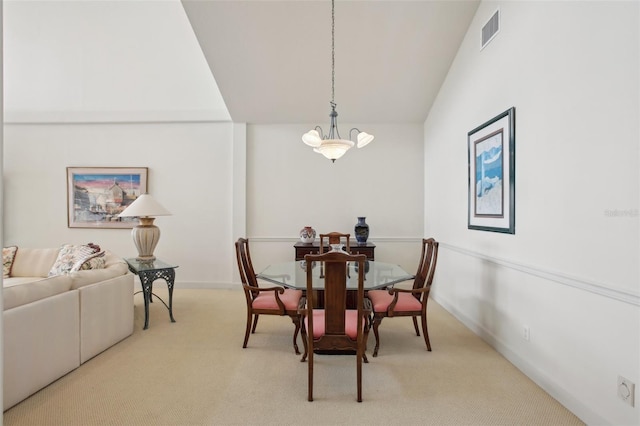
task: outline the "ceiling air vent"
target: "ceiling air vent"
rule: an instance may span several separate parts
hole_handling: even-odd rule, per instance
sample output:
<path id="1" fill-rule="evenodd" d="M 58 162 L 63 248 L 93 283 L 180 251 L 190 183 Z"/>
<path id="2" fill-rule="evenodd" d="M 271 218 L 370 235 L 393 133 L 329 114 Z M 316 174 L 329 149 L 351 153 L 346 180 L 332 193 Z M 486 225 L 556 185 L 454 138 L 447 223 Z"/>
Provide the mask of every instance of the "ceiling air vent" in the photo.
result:
<path id="1" fill-rule="evenodd" d="M 498 9 L 487 22 L 482 29 L 482 43 L 481 50 L 496 36 L 500 29 L 500 10 Z"/>

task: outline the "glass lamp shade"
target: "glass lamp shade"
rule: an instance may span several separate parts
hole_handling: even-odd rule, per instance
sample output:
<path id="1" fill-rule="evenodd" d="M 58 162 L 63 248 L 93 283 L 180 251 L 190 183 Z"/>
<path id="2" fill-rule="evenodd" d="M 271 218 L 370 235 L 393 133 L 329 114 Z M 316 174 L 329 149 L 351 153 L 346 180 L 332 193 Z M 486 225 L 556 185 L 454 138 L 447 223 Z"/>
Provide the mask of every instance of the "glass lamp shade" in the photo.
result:
<path id="1" fill-rule="evenodd" d="M 333 161 L 342 157 L 348 150 L 354 146 L 354 142 L 349 140 L 341 139 L 325 139 L 327 140 L 322 140 L 320 146 L 313 150 L 323 155 L 327 158 Z"/>
<path id="2" fill-rule="evenodd" d="M 322 138 L 320 136 L 318 131 L 314 129 L 302 135 L 302 138 L 303 142 L 309 146 L 316 148 L 320 146 L 322 142 Z"/>
<path id="3" fill-rule="evenodd" d="M 374 136 L 369 134 L 365 132 L 360 132 L 357 136 L 357 148 L 361 148 L 369 144 L 374 138 Z"/>

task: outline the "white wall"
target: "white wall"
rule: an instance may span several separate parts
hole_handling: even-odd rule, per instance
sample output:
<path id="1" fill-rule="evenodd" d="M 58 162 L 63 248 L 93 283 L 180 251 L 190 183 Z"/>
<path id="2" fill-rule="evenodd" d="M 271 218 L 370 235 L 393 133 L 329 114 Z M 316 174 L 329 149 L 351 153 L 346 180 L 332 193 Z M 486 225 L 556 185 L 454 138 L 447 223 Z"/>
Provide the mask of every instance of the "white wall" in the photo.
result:
<path id="1" fill-rule="evenodd" d="M 66 167 L 149 167 L 149 192 L 174 215 L 155 219 L 163 234 L 155 253 L 159 257 L 180 265 L 176 279 L 179 287 L 199 287 L 224 286 L 237 279 L 233 243 L 240 235 L 251 238 L 255 268 L 260 270 L 270 263 L 293 258 L 293 246 L 302 227 L 309 224 L 321 232 L 339 230 L 352 233 L 358 216 L 366 216 L 371 229 L 370 240 L 376 244 L 376 257 L 402 266 L 411 271 L 416 270 L 423 224 L 423 130 L 421 125 L 370 126 L 377 139 L 365 148 L 351 151 L 333 164 L 302 143 L 300 136 L 309 125 L 249 126 L 245 136 L 243 125 L 227 123 L 78 123 L 74 124 L 5 124 L 4 168 L 5 212 L 5 243 L 26 247 L 57 246 L 61 244 L 94 242 L 124 257 L 136 255 L 129 230 L 67 228 Z"/>
<path id="2" fill-rule="evenodd" d="M 94 242 L 124 257 L 136 255 L 129 231 L 122 229 L 69 229 L 66 218 L 66 167 L 149 167 L 149 192 L 172 212 L 173 216 L 156 218 L 162 233 L 156 255 L 180 266 L 177 281 L 182 286 L 228 285 L 233 276 L 232 231 L 234 188 L 230 184 L 236 161 L 243 162 L 234 148 L 236 137 L 244 144 L 244 134 L 236 135 L 241 127 L 232 124 L 217 87 L 179 0 L 109 2 L 26 1 L 10 0 L 4 2 L 5 97 L 3 179 L 6 202 L 2 217 L 6 244 L 35 247 Z"/>
<path id="3" fill-rule="evenodd" d="M 618 399 L 616 382 L 619 374 L 640 385 L 640 313 L 639 138 L 640 14 L 638 2 L 482 2 L 425 125 L 425 231 L 443 241 L 433 296 L 588 424 L 640 424 L 640 400 L 633 409 Z M 516 235 L 467 230 L 467 132 L 514 105 L 516 109 Z M 502 17 L 501 33 L 481 52 L 480 29 L 499 5 Z M 524 327 L 530 327 L 530 342 L 523 339 Z"/>
<path id="4" fill-rule="evenodd" d="M 364 216 L 370 227 L 369 241 L 376 243 L 376 259 L 399 264 L 410 271 L 416 270 L 423 230 L 423 130 L 421 125 L 405 125 L 357 124 L 358 128 L 375 135 L 375 140 L 362 149 L 353 148 L 335 163 L 316 153 L 301 141 L 301 135 L 315 125 L 249 125 L 247 135 L 247 232 L 252 242 L 252 255 L 256 269 L 260 269 L 270 263 L 294 258 L 293 244 L 299 240 L 299 231 L 305 226 L 313 226 L 317 233 L 336 231 L 354 234 L 354 227 L 358 216 Z M 345 132 L 354 126 L 342 123 L 340 131 Z M 325 127 L 329 123 L 315 123 Z"/>
<path id="5" fill-rule="evenodd" d="M 25 125 L 6 124 L 4 149 L 5 243 L 26 247 L 54 247 L 66 243 L 82 243 L 93 242 L 111 250 L 124 257 L 135 256 L 136 251 L 128 229 L 87 229 L 67 227 L 67 202 L 66 167 L 149 167 L 148 191 L 174 215 L 156 218 L 156 224 L 161 230 L 161 237 L 155 252 L 158 257 L 180 265 L 176 279 L 180 286 L 206 286 L 230 282 L 233 269 L 231 204 L 233 199 L 231 181 L 233 158 L 232 145 L 233 129 L 231 124 L 199 123 L 168 123 L 164 124 L 111 124 Z"/>

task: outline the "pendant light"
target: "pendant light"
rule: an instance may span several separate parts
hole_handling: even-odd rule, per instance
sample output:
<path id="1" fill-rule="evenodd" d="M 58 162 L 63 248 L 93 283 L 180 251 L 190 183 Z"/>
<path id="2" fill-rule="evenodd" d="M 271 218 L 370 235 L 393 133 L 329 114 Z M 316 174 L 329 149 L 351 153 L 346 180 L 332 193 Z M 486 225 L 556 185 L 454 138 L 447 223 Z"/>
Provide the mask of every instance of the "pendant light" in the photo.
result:
<path id="1" fill-rule="evenodd" d="M 331 32 L 332 44 L 331 48 L 332 60 L 332 69 L 331 84 L 332 92 L 330 104 L 331 108 L 330 117 L 330 126 L 329 133 L 325 136 L 320 126 L 317 126 L 302 136 L 302 141 L 306 144 L 314 148 L 314 152 L 320 153 L 333 162 L 337 159 L 341 158 L 347 151 L 355 145 L 360 149 L 370 143 L 375 137 L 356 128 L 352 128 L 349 133 L 349 139 L 341 139 L 337 125 L 337 118 L 338 114 L 336 110 L 335 95 L 335 0 L 332 0 L 332 13 L 331 17 L 332 23 Z M 352 140 L 353 131 L 357 131 L 356 142 Z"/>

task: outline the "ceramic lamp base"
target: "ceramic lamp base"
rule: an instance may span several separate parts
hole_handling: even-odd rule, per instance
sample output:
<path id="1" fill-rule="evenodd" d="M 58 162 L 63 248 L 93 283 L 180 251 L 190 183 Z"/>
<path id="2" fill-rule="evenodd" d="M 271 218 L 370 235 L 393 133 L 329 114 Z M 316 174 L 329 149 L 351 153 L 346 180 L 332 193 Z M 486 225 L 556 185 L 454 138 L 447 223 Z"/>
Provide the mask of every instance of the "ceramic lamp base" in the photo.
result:
<path id="1" fill-rule="evenodd" d="M 138 257 L 135 259 L 142 262 L 150 262 L 156 259 L 153 253 L 160 237 L 160 229 L 152 223 L 156 218 L 142 217 L 140 219 L 140 224 L 132 229 L 132 237 L 135 245 L 138 251 Z"/>

